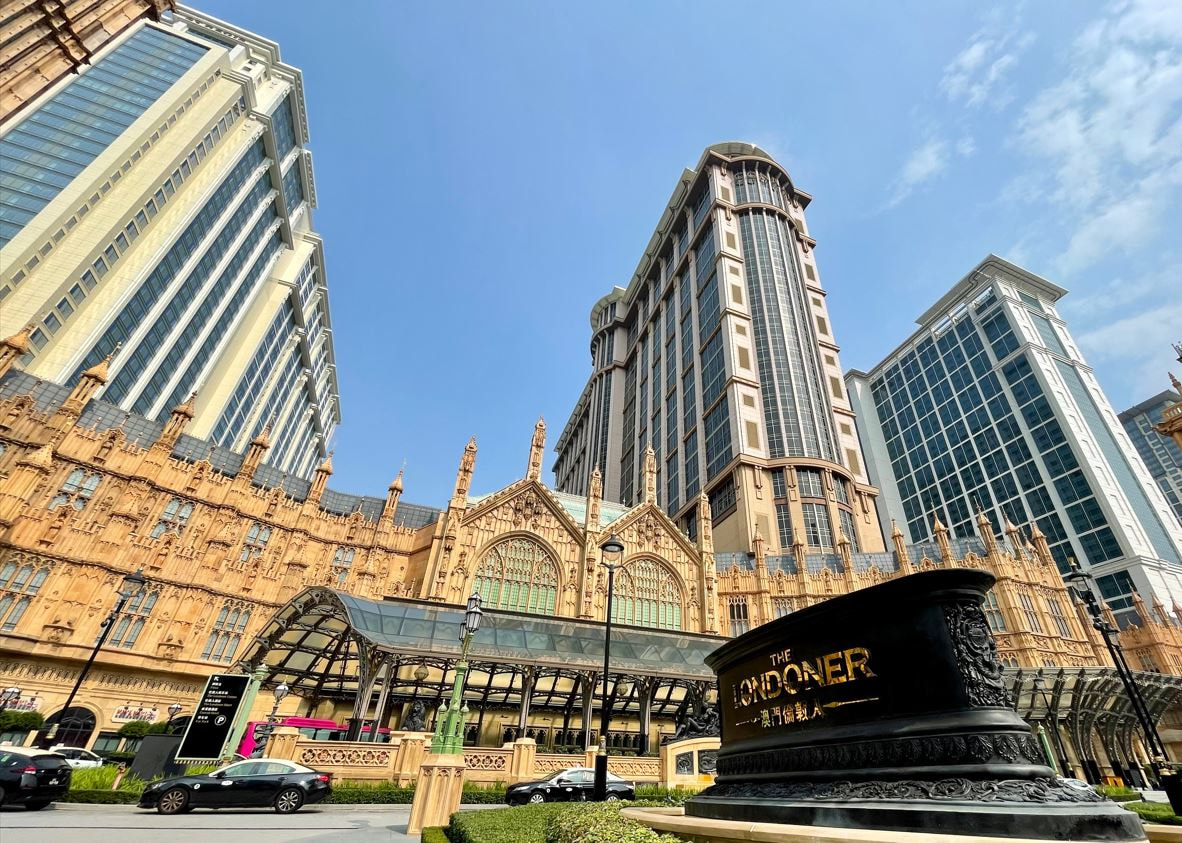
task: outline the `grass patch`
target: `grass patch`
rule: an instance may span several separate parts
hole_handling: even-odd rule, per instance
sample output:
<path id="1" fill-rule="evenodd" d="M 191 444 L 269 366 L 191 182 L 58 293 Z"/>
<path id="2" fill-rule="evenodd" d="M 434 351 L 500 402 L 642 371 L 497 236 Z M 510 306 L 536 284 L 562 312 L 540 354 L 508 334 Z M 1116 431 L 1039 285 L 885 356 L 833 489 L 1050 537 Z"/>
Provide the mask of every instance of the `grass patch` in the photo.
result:
<path id="1" fill-rule="evenodd" d="M 1182 818 L 1175 815 L 1169 804 L 1149 802 L 1132 802 L 1122 804 L 1122 807 L 1139 815 L 1143 821 L 1173 825 L 1182 825 Z"/>

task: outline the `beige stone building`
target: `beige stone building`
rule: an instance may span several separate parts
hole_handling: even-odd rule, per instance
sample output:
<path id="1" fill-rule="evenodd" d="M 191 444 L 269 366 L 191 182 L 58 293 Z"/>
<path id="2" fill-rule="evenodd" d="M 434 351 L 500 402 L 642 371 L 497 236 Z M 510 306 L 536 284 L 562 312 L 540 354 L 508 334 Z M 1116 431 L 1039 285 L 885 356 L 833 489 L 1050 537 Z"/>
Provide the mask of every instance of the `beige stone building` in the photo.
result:
<path id="1" fill-rule="evenodd" d="M 699 493 L 697 535 L 691 540 L 657 503 L 655 458 L 646 453 L 639 501 L 629 508 L 603 499 L 597 475 L 585 496 L 556 492 L 540 482 L 546 430 L 540 421 L 528 443 L 523 479 L 488 495 L 475 492 L 477 444 L 463 449 L 452 496 L 442 510 L 404 502 L 401 473 L 381 498 L 351 495 L 328 489 L 332 461 L 321 463 L 310 482 L 265 470 L 266 429 L 240 454 L 213 445 L 197 453 L 182 446 L 194 411 L 190 402 L 176 407 L 162 428 L 109 412 L 97 394 L 110 372 L 104 361 L 67 387 L 36 379 L 14 365 L 26 351 L 27 331 L 0 343 L 0 685 L 22 688 L 21 706 L 60 721 L 60 738 L 109 750 L 129 710 L 160 718 L 172 702 L 191 712 L 208 673 L 265 667 L 270 685 L 285 680 L 294 688 L 280 714 L 329 718 L 344 727 L 374 720 L 397 729 L 417 699 L 433 708 L 450 680 L 458 645 L 450 622 L 469 593 L 480 592 L 499 640 L 475 647 L 468 689 L 468 743 L 487 746 L 527 734 L 544 746 L 575 749 L 597 739 L 600 701 L 607 692 L 612 715 L 609 738 L 621 751 L 643 752 L 672 730 L 678 717 L 709 699 L 710 676 L 700 659 L 726 636 L 835 595 L 924 568 L 959 564 L 990 570 L 999 578 L 986 609 L 1021 710 L 1033 717 L 1054 717 L 1071 736 L 1071 691 L 1104 681 L 1105 649 L 1065 589 L 1040 533 L 1009 528 L 1003 540 L 984 530 L 976 543 L 951 541 L 941 524 L 931 546 L 908 546 L 896 532 L 889 551 L 814 553 L 798 541 L 787 553 L 772 553 L 756 527 L 749 552 L 715 553 L 710 501 Z M 1143 611 L 1144 624 L 1122 632 L 1136 665 L 1181 674 L 1182 633 L 1173 614 L 1159 605 Z M 126 574 L 140 568 L 150 583 L 145 593 L 129 603 L 65 718 L 60 709 Z M 627 548 L 615 579 L 613 672 L 606 687 L 599 673 L 607 588 L 600 544 L 614 532 Z M 1131 730 L 1072 748 L 1064 737 L 1067 763 L 1110 771 L 1138 757 Z M 1172 705 L 1182 681 L 1163 676 L 1150 690 L 1157 712 Z M 1045 677 L 1046 700 L 1036 694 L 1034 677 Z M 268 707 L 265 693 L 254 714 L 260 720 Z"/>

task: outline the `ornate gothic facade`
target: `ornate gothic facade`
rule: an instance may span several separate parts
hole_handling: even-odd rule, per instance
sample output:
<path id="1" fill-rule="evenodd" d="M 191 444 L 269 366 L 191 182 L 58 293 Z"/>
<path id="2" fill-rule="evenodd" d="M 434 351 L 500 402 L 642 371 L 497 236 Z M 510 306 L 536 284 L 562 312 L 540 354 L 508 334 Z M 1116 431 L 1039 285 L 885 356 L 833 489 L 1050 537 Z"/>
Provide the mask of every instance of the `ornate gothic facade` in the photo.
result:
<path id="1" fill-rule="evenodd" d="M 1100 666 L 1109 663 L 1103 645 L 1064 585 L 1037 528 L 1027 535 L 1011 525 L 1001 540 L 983 526 L 979 539 L 953 539 L 940 523 L 931 546 L 907 546 L 896 530 L 891 552 L 855 554 L 845 542 L 832 554 L 807 554 L 799 537 L 791 555 L 768 556 L 758 529 L 749 554 L 715 554 L 708 500 L 699 497 L 697 537 L 691 541 L 657 505 L 655 460 L 646 454 L 642 500 L 631 508 L 603 500 L 597 475 L 585 497 L 553 492 L 540 481 L 546 427 L 540 420 L 532 434 L 525 477 L 493 494 L 472 494 L 477 452 L 475 439 L 464 448 L 451 499 L 443 510 L 403 503 L 401 473 L 382 499 L 347 495 L 326 488 L 332 469 L 330 457 L 306 483 L 262 465 L 269 443 L 266 430 L 240 455 L 184 435 L 192 402 L 179 405 L 163 425 L 129 415 L 101 401 L 107 363 L 96 365 L 69 387 L 38 381 L 15 367 L 29 340 L 23 332 L 0 343 L 0 686 L 18 685 L 24 693 L 20 706 L 56 716 L 113 603 L 123 576 L 141 568 L 150 587 L 128 603 L 74 704 L 83 742 L 114 733 L 130 708 L 162 713 L 174 701 L 191 713 L 207 674 L 233 669 L 250 642 L 278 609 L 308 586 L 324 586 L 375 600 L 392 598 L 458 605 L 475 589 L 493 609 L 594 622 L 605 618 L 606 583 L 600 545 L 614 532 L 626 547 L 615 582 L 614 621 L 630 626 L 708 635 L 732 635 L 820 600 L 932 566 L 959 565 L 988 569 L 999 578 L 986 609 L 1006 665 L 1023 668 Z M 1182 636 L 1177 607 L 1138 606 L 1143 623 L 1122 633 L 1135 668 L 1182 674 Z M 283 711 L 305 711 L 293 695 Z"/>

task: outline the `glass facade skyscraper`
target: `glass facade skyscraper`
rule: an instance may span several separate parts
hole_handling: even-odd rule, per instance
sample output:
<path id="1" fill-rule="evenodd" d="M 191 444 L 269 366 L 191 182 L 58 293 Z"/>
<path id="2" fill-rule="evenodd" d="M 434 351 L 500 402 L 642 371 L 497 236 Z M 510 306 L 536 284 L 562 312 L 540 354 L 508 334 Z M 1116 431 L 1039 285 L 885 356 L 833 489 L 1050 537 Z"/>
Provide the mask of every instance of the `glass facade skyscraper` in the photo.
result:
<path id="1" fill-rule="evenodd" d="M 1121 413 L 1119 419 L 1152 477 L 1157 483 L 1177 518 L 1182 524 L 1182 449 L 1173 439 L 1158 432 L 1154 427 L 1162 423 L 1164 411 L 1182 401 L 1182 396 L 1175 392 L 1165 391 Z"/>
<path id="2" fill-rule="evenodd" d="M 684 171 L 628 288 L 617 287 L 597 303 L 591 313 L 593 373 L 560 438 L 555 469 L 560 490 L 585 495 L 593 468 L 601 472 L 605 497 L 627 503 L 640 501 L 645 454 L 651 447 L 658 473 L 657 502 L 691 535 L 695 534 L 699 495 L 705 490 L 711 503 L 715 545 L 723 551 L 748 548 L 756 528 L 771 549 L 788 553 L 796 540 L 815 552 L 834 552 L 844 537 L 854 551 L 877 551 L 884 547 L 875 509 L 876 489 L 867 481 L 852 412 L 842 382 L 840 365 L 804 211 L 811 199 L 766 152 L 750 144 L 726 143 L 709 147 L 695 169 Z"/>
<path id="3" fill-rule="evenodd" d="M 110 357 L 109 379 L 99 397 L 134 413 L 161 420 L 196 391 L 193 433 L 239 451 L 268 424 L 271 428 L 270 464 L 305 477 L 323 458 L 340 416 L 321 240 L 311 225 L 315 194 L 300 70 L 281 62 L 276 43 L 183 8 L 156 21 L 142 21 L 107 42 L 79 72 L 62 78 L 0 126 L 0 333 L 9 334 L 31 323 L 30 350 L 22 364 L 29 373 L 54 381 L 75 381 L 81 372 Z"/>
<path id="4" fill-rule="evenodd" d="M 866 448 L 871 478 L 882 490 L 884 528 L 893 517 L 915 543 L 930 540 L 936 517 L 957 536 L 972 536 L 976 511 L 983 511 L 1000 537 L 1008 524 L 1041 532 L 1061 570 L 1067 571 L 1072 559 L 1092 571 L 1117 615 L 1130 617 L 1132 588 L 1167 605 L 1182 600 L 1182 532 L 1135 452 L 1054 305 L 1066 291 L 1002 259 L 990 256 L 919 319 L 920 330 L 868 373 L 851 371 L 846 378 Z"/>

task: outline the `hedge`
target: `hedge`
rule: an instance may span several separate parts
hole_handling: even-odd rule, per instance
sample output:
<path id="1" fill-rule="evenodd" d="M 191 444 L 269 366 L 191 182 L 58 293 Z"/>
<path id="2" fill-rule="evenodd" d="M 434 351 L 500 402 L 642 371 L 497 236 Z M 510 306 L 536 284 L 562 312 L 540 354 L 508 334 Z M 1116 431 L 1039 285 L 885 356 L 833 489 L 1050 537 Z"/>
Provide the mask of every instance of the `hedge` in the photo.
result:
<path id="1" fill-rule="evenodd" d="M 562 810 L 549 817 L 545 829 L 544 843 L 680 843 L 679 838 L 672 835 L 659 833 L 621 815 L 619 804 L 601 803 L 564 805 Z"/>
<path id="2" fill-rule="evenodd" d="M 544 843 L 546 826 L 551 815 L 569 808 L 568 804 L 553 803 L 547 804 L 522 806 L 496 810 L 461 812 L 453 814 L 446 832 L 450 843 Z"/>
<path id="3" fill-rule="evenodd" d="M 620 815 L 620 808 L 630 805 L 653 803 L 553 803 L 474 812 L 458 812 L 452 815 L 446 834 L 450 843 L 679 843 L 678 838 L 660 834 Z"/>
<path id="4" fill-rule="evenodd" d="M 427 827 L 422 830 L 421 837 L 421 843 L 450 843 L 442 827 Z"/>
<path id="5" fill-rule="evenodd" d="M 1170 805 L 1163 803 L 1143 802 L 1122 803 L 1124 808 L 1138 814 L 1143 821 L 1173 825 L 1182 825 L 1182 818 L 1175 815 Z"/>
<path id="6" fill-rule="evenodd" d="M 71 789 L 54 801 L 68 803 L 103 804 L 138 804 L 141 795 L 139 791 L 123 790 L 77 790 Z"/>

